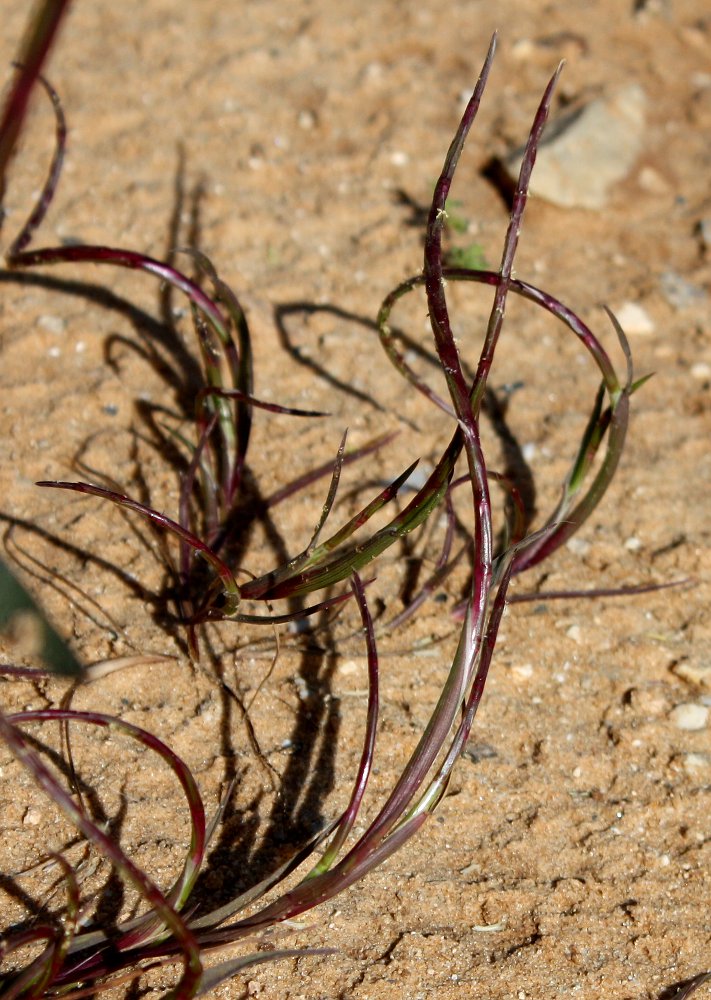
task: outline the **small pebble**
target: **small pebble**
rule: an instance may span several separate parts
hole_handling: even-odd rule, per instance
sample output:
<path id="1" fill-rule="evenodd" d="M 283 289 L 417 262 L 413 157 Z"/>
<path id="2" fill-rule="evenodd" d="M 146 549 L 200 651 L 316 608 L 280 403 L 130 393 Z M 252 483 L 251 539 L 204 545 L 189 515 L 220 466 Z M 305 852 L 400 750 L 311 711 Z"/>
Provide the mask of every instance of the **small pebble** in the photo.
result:
<path id="1" fill-rule="evenodd" d="M 305 679 L 298 675 L 292 680 L 298 696 L 301 701 L 306 701 L 310 698 L 311 692 Z"/>
<path id="2" fill-rule="evenodd" d="M 383 64 L 377 61 L 370 62 L 372 63 L 367 64 L 364 70 L 364 75 L 366 79 L 374 80 L 378 80 L 382 78 L 384 74 L 384 68 Z"/>
<path id="3" fill-rule="evenodd" d="M 533 675 L 534 670 L 531 663 L 517 664 L 511 668 L 511 672 L 517 679 L 524 680 L 530 679 Z"/>
<path id="4" fill-rule="evenodd" d="M 41 811 L 35 807 L 29 807 L 25 813 L 23 819 L 23 824 L 33 826 L 37 826 L 41 821 Z"/>
<path id="5" fill-rule="evenodd" d="M 698 685 L 704 688 L 711 689 L 711 665 L 705 664 L 701 664 L 687 661 L 683 661 L 674 665 L 672 672 L 678 677 L 687 682 Z"/>
<path id="6" fill-rule="evenodd" d="M 697 703 L 682 703 L 674 708 L 670 714 L 670 720 L 676 728 L 686 731 L 698 731 L 704 729 L 707 725 L 709 714 L 709 708 Z"/>
<path id="7" fill-rule="evenodd" d="M 689 753 L 684 755 L 682 765 L 687 774 L 693 778 L 698 778 L 700 772 L 708 770 L 711 763 L 711 761 L 707 755 L 695 753 Z"/>
<path id="8" fill-rule="evenodd" d="M 463 751 L 461 755 L 474 763 L 498 757 L 496 749 L 489 744 L 483 742 L 475 743 L 471 741 Z"/>
<path id="9" fill-rule="evenodd" d="M 708 379 L 711 375 L 711 365 L 704 362 L 698 362 L 693 365 L 690 370 L 692 377 L 701 381 Z"/>
<path id="10" fill-rule="evenodd" d="M 589 542 L 579 537 L 573 537 L 566 542 L 566 548 L 574 554 L 583 557 L 589 553 L 591 546 Z"/>
<path id="11" fill-rule="evenodd" d="M 689 281 L 673 271 L 665 271 L 660 278 L 660 289 L 665 299 L 674 309 L 682 310 L 704 301 L 707 296 L 703 288 Z"/>
<path id="12" fill-rule="evenodd" d="M 614 313 L 625 334 L 638 335 L 648 335 L 654 332 L 655 327 L 653 322 L 644 308 L 636 303 L 627 301 Z"/>
<path id="13" fill-rule="evenodd" d="M 535 51 L 535 45 L 531 38 L 525 37 L 515 42 L 512 47 L 512 55 L 517 59 L 523 61 L 531 58 Z"/>
<path id="14" fill-rule="evenodd" d="M 653 168 L 648 166 L 641 169 L 638 176 L 638 182 L 640 187 L 648 193 L 655 195 L 663 195 L 668 193 L 671 189 L 669 184 L 665 178 L 657 171 Z"/>
<path id="15" fill-rule="evenodd" d="M 55 315 L 43 315 L 38 318 L 38 326 L 42 329 L 55 334 L 60 334 L 64 332 L 66 328 L 66 323 L 63 318 Z"/>

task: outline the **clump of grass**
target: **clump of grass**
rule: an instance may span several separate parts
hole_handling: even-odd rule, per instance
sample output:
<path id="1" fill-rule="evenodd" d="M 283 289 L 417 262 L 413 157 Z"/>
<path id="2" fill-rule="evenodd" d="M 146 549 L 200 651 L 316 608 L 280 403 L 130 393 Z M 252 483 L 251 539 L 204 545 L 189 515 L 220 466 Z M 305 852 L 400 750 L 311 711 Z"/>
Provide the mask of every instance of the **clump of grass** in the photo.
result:
<path id="1" fill-rule="evenodd" d="M 204 968 L 203 956 L 284 922 L 339 894 L 388 858 L 423 826 L 444 795 L 454 767 L 465 746 L 484 692 L 511 576 L 539 563 L 574 533 L 600 501 L 618 466 L 627 428 L 630 396 L 635 388 L 625 336 L 612 319 L 628 364 L 622 379 L 596 336 L 570 309 L 546 293 L 512 274 L 531 173 L 558 74 L 551 79 L 536 113 L 523 161 L 498 270 L 444 266 L 442 244 L 447 198 L 465 141 L 477 113 L 494 55 L 494 39 L 447 156 L 433 196 L 426 231 L 423 272 L 398 286 L 386 299 L 377 318 L 381 340 L 390 360 L 411 385 L 452 417 L 452 437 L 425 483 L 387 524 L 356 544 L 353 535 L 397 495 L 416 463 L 399 473 L 355 515 L 321 541 L 334 504 L 342 465 L 360 457 L 341 446 L 331 470 L 331 484 L 311 538 L 299 554 L 265 574 L 244 581 L 229 560 L 229 533 L 238 507 L 254 412 L 260 409 L 285 418 L 316 416 L 259 400 L 254 394 L 249 328 L 238 298 L 203 255 L 194 256 L 208 290 L 176 268 L 134 251 L 107 246 L 29 247 L 58 183 L 67 133 L 59 97 L 38 73 L 49 44 L 32 42 L 8 101 L 0 149 L 11 149 L 20 131 L 28 91 L 38 79 L 53 102 L 57 124 L 55 156 L 40 200 L 7 253 L 8 266 L 15 269 L 66 263 L 126 267 L 155 276 L 188 296 L 205 383 L 196 400 L 194 437 L 179 442 L 187 450 L 178 510 L 172 518 L 106 485 L 84 482 L 41 483 L 92 495 L 135 512 L 175 539 L 178 551 L 174 572 L 179 584 L 179 612 L 188 629 L 193 656 L 198 654 L 197 628 L 207 620 L 288 621 L 295 613 L 252 615 L 242 612 L 243 600 L 274 601 L 319 594 L 303 615 L 347 599 L 356 601 L 368 663 L 368 704 L 362 752 L 345 811 L 270 875 L 213 912 L 195 918 L 190 909 L 191 894 L 221 811 L 208 823 L 197 784 L 184 762 L 157 737 L 116 717 L 65 708 L 0 715 L 0 736 L 56 806 L 137 891 L 145 906 L 140 916 L 110 928 L 83 928 L 78 875 L 61 859 L 67 898 L 63 920 L 48 920 L 21 931 L 8 930 L 0 942 L 1 959 L 33 944 L 40 954 L 7 974 L 2 982 L 2 1000 L 43 996 L 80 997 L 160 965 L 182 961 L 182 976 L 169 996 L 183 998 L 202 995 L 250 965 L 294 954 L 290 951 L 254 952 Z M 379 668 L 375 635 L 361 572 L 388 548 L 443 507 L 450 511 L 452 490 L 464 484 L 471 493 L 471 581 L 456 651 L 435 707 L 409 759 L 383 803 L 367 821 L 361 816 L 375 755 L 379 706 Z M 513 293 L 547 310 L 578 338 L 599 370 L 601 386 L 558 504 L 538 530 L 532 531 L 516 486 L 488 467 L 479 432 L 490 370 L 504 326 L 508 296 Z M 118 730 L 164 759 L 183 788 L 191 823 L 191 842 L 179 877 L 169 889 L 161 889 L 88 814 L 36 751 L 25 727 L 50 722 Z M 436 395 L 409 367 L 388 324 L 398 299 L 421 288 L 425 291 L 436 353 L 447 386 L 448 400 Z M 469 380 L 451 328 L 446 286 L 451 281 L 472 281 L 492 287 L 493 303 L 474 377 Z M 504 484 L 506 541 L 495 547 L 490 483 Z M 452 566 L 451 530 L 424 595 Z M 282 884 L 311 858 L 310 868 L 285 891 Z M 285 485 L 279 497 L 287 501 L 303 482 Z M 44 11 L 63 12 L 67 3 L 45 4 Z M 365 831 L 353 838 L 356 818 Z M 321 593 L 347 583 L 335 596 Z M 198 557 L 207 566 L 207 575 L 196 567 Z M 2 178 L 9 153 L 0 163 Z"/>
<path id="2" fill-rule="evenodd" d="M 320 540 L 336 497 L 341 468 L 346 456 L 344 443 L 334 461 L 330 488 L 313 534 L 303 551 L 267 573 L 239 584 L 238 571 L 225 556 L 237 518 L 255 408 L 292 417 L 321 416 L 256 399 L 253 392 L 253 369 L 249 327 L 238 298 L 202 253 L 192 255 L 210 291 L 175 267 L 134 251 L 102 245 L 79 245 L 28 249 L 34 234 L 49 207 L 59 181 L 66 143 L 66 125 L 59 97 L 45 80 L 37 77 L 52 101 L 56 117 L 56 149 L 44 188 L 35 207 L 6 254 L 9 267 L 16 269 L 61 263 L 98 264 L 134 269 L 154 276 L 188 297 L 205 383 L 195 400 L 195 435 L 192 443 L 182 434 L 178 443 L 187 449 L 178 510 L 173 518 L 112 487 L 90 482 L 43 482 L 38 484 L 90 494 L 134 511 L 177 540 L 178 556 L 172 568 L 178 595 L 178 614 L 187 626 L 191 653 L 198 657 L 196 627 L 202 622 L 227 619 L 252 623 L 261 617 L 240 611 L 242 600 L 270 601 L 304 597 L 347 580 L 353 572 L 362 571 L 381 553 L 424 522 L 447 495 L 465 439 L 461 416 L 470 409 L 478 421 L 509 291 L 522 295 L 554 314 L 578 336 L 600 369 L 603 385 L 562 500 L 547 522 L 556 529 L 532 548 L 530 543 L 515 558 L 515 571 L 531 565 L 573 534 L 599 501 L 616 469 L 627 424 L 627 398 L 633 386 L 618 379 L 610 359 L 592 333 L 572 312 L 543 291 L 510 277 L 533 157 L 526 163 L 514 201 L 504 259 L 499 272 L 469 267 L 444 267 L 441 241 L 449 189 L 461 146 L 450 152 L 447 169 L 436 187 L 428 228 L 425 273 L 398 286 L 385 301 L 377 318 L 383 346 L 401 373 L 461 423 L 432 474 L 399 514 L 363 542 L 351 540 L 385 505 L 392 501 L 415 467 L 415 461 L 353 517 L 324 540 Z M 446 404 L 416 380 L 396 348 L 387 322 L 398 298 L 424 284 L 431 313 L 444 322 L 444 293 L 437 291 L 432 273 L 436 262 L 439 282 L 459 280 L 487 283 L 496 288 L 495 321 L 491 321 L 469 403 L 465 404 L 464 377 L 449 327 L 434 340 L 452 393 L 452 364 L 459 365 L 458 405 Z M 606 457 L 594 482 L 583 493 L 582 486 L 605 435 L 607 439 Z M 552 90 L 551 85 L 534 124 L 533 155 L 545 120 Z M 322 610 L 341 595 L 298 612 L 301 617 Z M 297 613 L 264 616 L 263 621 L 285 621 Z M 299 487 L 296 482 L 281 492 L 282 501 Z M 198 557 L 209 567 L 208 577 L 196 563 Z M 443 355 L 445 334 L 452 344 Z M 25 70 L 21 70 L 17 89 L 24 83 Z M 348 456 L 354 461 L 366 449 Z"/>
<path id="3" fill-rule="evenodd" d="M 38 79 L 52 101 L 56 117 L 56 149 L 44 187 L 33 211 L 6 254 L 9 267 L 17 269 L 60 263 L 99 264 L 129 268 L 150 274 L 188 296 L 205 383 L 195 400 L 195 434 L 192 442 L 181 435 L 179 443 L 187 450 L 178 511 L 173 518 L 113 488 L 89 482 L 43 482 L 38 485 L 67 489 L 96 496 L 132 510 L 178 541 L 178 557 L 174 566 L 179 615 L 187 626 L 191 653 L 198 655 L 196 628 L 201 622 L 228 619 L 253 623 L 260 618 L 240 611 L 242 599 L 269 601 L 306 596 L 344 581 L 422 523 L 446 498 L 465 439 L 461 415 L 470 410 L 478 421 L 509 291 L 526 297 L 551 312 L 577 335 L 599 367 L 603 383 L 577 460 L 566 483 L 561 503 L 546 522 L 556 528 L 515 556 L 515 572 L 533 564 L 572 535 L 600 500 L 615 471 L 627 426 L 627 397 L 634 387 L 619 380 L 609 358 L 590 330 L 568 309 L 541 290 L 510 277 L 532 164 L 552 91 L 552 82 L 534 124 L 529 161 L 524 166 L 513 206 L 504 256 L 499 272 L 471 266 L 445 266 L 441 240 L 450 185 L 470 119 L 460 131 L 434 195 L 427 231 L 424 274 L 399 285 L 383 303 L 378 319 L 381 340 L 391 360 L 406 378 L 459 421 L 460 426 L 432 474 L 402 511 L 364 542 L 351 540 L 396 495 L 417 464 L 413 462 L 359 512 L 325 540 L 320 539 L 335 500 L 342 465 L 347 458 L 344 441 L 334 463 L 329 491 L 314 533 L 303 551 L 269 572 L 240 584 L 226 554 L 239 505 L 254 409 L 301 418 L 321 415 L 260 401 L 253 395 L 253 370 L 249 326 L 236 293 L 221 280 L 209 259 L 195 251 L 192 255 L 210 291 L 173 266 L 134 251 L 102 245 L 28 248 L 50 205 L 60 177 L 66 142 L 66 124 L 58 95 L 38 71 L 65 3 L 45 5 L 52 10 L 44 29 L 35 28 L 7 108 L 8 129 L 15 135 L 33 82 Z M 387 322 L 398 298 L 425 284 L 439 357 L 453 394 L 453 361 L 459 366 L 457 406 L 442 401 L 414 376 L 399 353 Z M 446 315 L 443 282 L 458 280 L 484 282 L 496 287 L 496 299 L 479 367 L 470 393 L 463 392 L 465 379 L 447 321 L 446 333 L 439 328 Z M 524 523 L 513 484 L 503 484 L 509 488 L 508 519 L 516 522 L 508 537 L 522 543 Z M 607 437 L 606 457 L 593 483 L 581 491 L 603 438 Z M 318 611 L 343 595 L 298 612 L 302 616 Z M 280 500 L 286 499 L 301 485 L 295 482 L 281 491 Z M 209 568 L 208 577 L 195 566 L 198 556 Z M 293 614 L 263 617 L 270 622 L 288 620 Z M 370 449 L 348 455 L 352 461 Z M 452 343 L 445 352 L 444 336 Z"/>

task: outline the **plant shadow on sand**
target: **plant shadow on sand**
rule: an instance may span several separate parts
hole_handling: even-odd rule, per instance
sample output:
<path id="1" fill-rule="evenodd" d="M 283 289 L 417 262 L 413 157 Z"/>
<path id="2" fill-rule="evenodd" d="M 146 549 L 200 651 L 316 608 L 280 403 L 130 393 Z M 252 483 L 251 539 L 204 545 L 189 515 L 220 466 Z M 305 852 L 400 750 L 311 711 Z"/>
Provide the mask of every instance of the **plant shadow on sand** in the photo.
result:
<path id="1" fill-rule="evenodd" d="M 285 743 L 291 748 L 282 775 L 270 770 L 272 792 L 277 791 L 268 820 L 258 818 L 260 802 L 226 802 L 221 827 L 191 897 L 198 912 L 257 883 L 326 825 L 322 806 L 334 786 L 334 769 L 340 719 L 339 700 L 330 697 L 335 658 L 327 615 L 317 624 L 319 643 L 306 641 L 296 673 L 315 697 L 299 702 Z M 45 275 L 2 271 L 0 283 L 36 288 L 77 299 L 129 321 L 135 337 L 113 333 L 105 337 L 105 356 L 110 364 L 117 344 L 136 353 L 160 379 L 166 390 L 160 397 L 175 400 L 169 414 L 190 421 L 196 394 L 203 385 L 199 361 L 189 352 L 172 323 L 172 307 L 164 292 L 160 295 L 160 320 L 100 284 Z M 5 548 L 9 557 L 43 584 L 48 582 L 84 611 L 81 594 L 53 568 L 52 549 L 81 567 L 92 566 L 103 575 L 110 575 L 142 605 L 157 627 L 171 637 L 183 655 L 189 654 L 180 616 L 174 609 L 176 589 L 174 569 L 166 564 L 164 587 L 153 591 L 120 565 L 28 520 L 1 511 L 0 519 L 6 523 Z M 222 658 L 205 635 L 202 654 L 220 692 L 219 754 L 225 761 L 224 787 L 237 780 L 233 724 L 249 722 L 243 698 L 225 679 Z M 277 564 L 289 559 L 287 544 L 270 517 L 268 507 L 247 467 L 243 500 L 234 515 L 228 545 L 236 561 L 248 548 L 254 520 L 261 523 Z M 147 439 L 164 464 L 172 468 L 176 478 L 185 473 L 185 459 L 160 424 L 160 416 L 167 409 L 136 400 L 134 406 L 142 426 L 133 433 Z M 109 825 L 113 836 L 120 838 L 120 816 L 107 817 L 90 786 L 75 778 L 95 821 Z M 97 901 L 97 913 L 105 927 L 111 927 L 110 912 L 118 918 L 117 889 L 121 884 L 113 874 L 105 892 L 107 902 Z M 5 890 L 22 899 L 37 919 L 43 913 L 12 879 L 5 879 Z M 69 768 L 52 748 L 35 739 L 34 747 L 49 756 L 68 778 Z M 130 514 L 124 518 L 135 535 L 135 544 L 145 546 L 146 539 Z M 45 549 L 41 559 L 27 549 L 26 537 L 36 537 Z M 86 607 L 105 629 L 110 617 L 87 603 Z M 294 613 L 303 609 L 304 598 L 294 598 L 289 602 Z M 181 216 L 184 205 L 177 199 L 173 219 Z M 147 482 L 141 500 L 150 505 L 150 488 Z M 176 233 L 171 223 L 170 243 L 176 242 Z"/>

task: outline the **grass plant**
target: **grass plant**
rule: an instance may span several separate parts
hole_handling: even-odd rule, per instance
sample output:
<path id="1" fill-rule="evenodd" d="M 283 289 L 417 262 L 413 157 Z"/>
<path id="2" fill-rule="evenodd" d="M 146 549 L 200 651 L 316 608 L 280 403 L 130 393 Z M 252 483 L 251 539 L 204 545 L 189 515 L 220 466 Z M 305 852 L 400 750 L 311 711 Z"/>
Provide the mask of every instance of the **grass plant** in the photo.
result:
<path id="1" fill-rule="evenodd" d="M 283 486 L 277 499 L 285 503 L 310 479 L 332 475 L 323 506 L 306 547 L 268 572 L 254 577 L 230 563 L 230 536 L 239 526 L 240 499 L 255 410 L 289 419 L 317 419 L 318 415 L 259 400 L 254 393 L 249 327 L 238 297 L 203 254 L 192 254 L 200 279 L 136 251 L 101 245 L 30 247 L 59 182 L 67 131 L 59 96 L 39 73 L 68 3 L 46 1 L 34 16 L 0 130 L 0 178 L 4 190 L 7 164 L 21 130 L 29 93 L 38 84 L 51 99 L 56 115 L 56 152 L 38 202 L 5 256 L 9 268 L 17 270 L 62 263 L 130 268 L 149 275 L 185 294 L 190 306 L 205 386 L 195 398 L 194 434 L 176 441 L 185 454 L 178 509 L 171 517 L 104 483 L 62 481 L 39 485 L 76 491 L 126 508 L 174 540 L 177 614 L 187 628 L 192 656 L 199 657 L 199 627 L 210 621 L 281 623 L 351 599 L 358 608 L 368 666 L 368 704 L 361 756 L 345 811 L 272 873 L 219 909 L 196 918 L 191 911 L 191 894 L 222 811 L 208 821 L 199 788 L 187 765 L 159 738 L 114 716 L 62 707 L 0 715 L 0 737 L 51 800 L 138 893 L 145 904 L 139 916 L 110 928 L 84 926 L 79 878 L 67 861 L 60 859 L 67 896 L 62 915 L 19 930 L 8 929 L 0 941 L 2 999 L 88 995 L 162 964 L 182 963 L 182 973 L 168 996 L 181 999 L 203 995 L 251 965 L 295 954 L 292 950 L 252 951 L 205 968 L 203 956 L 293 918 L 336 896 L 381 864 L 422 828 L 445 794 L 451 773 L 465 746 L 484 692 L 511 576 L 541 562 L 572 536 L 600 502 L 617 469 L 627 431 L 630 396 L 637 387 L 624 334 L 611 316 L 627 365 L 621 378 L 599 340 L 574 312 L 544 291 L 512 275 L 532 170 L 558 75 L 552 77 L 533 121 L 497 270 L 444 266 L 442 243 L 450 186 L 485 89 L 495 51 L 493 40 L 435 187 L 426 228 L 423 272 L 400 284 L 384 301 L 377 320 L 386 355 L 409 384 L 452 417 L 452 437 L 425 482 L 384 526 L 367 534 L 373 517 L 396 499 L 417 461 L 400 471 L 361 510 L 330 533 L 325 529 L 335 507 L 341 467 L 388 443 L 384 438 L 348 453 L 345 438 L 332 465 Z M 411 604 L 411 614 L 463 554 L 452 556 L 452 490 L 465 487 L 470 491 L 471 581 L 455 655 L 426 727 L 384 802 L 365 820 L 364 801 L 376 752 L 379 710 L 379 662 L 374 627 L 361 574 L 384 552 L 442 508 L 450 514 L 450 528 L 433 574 Z M 601 385 L 558 504 L 534 531 L 516 484 L 488 467 L 480 430 L 490 371 L 512 293 L 547 311 L 578 339 L 599 371 Z M 49 723 L 102 728 L 133 739 L 166 762 L 183 789 L 193 832 L 181 872 L 171 887 L 161 889 L 96 822 L 37 750 L 27 728 Z M 441 398 L 410 369 L 389 323 L 400 298 L 424 289 L 437 357 L 449 395 Z M 451 328 L 446 284 L 457 281 L 477 282 L 492 287 L 493 303 L 473 379 L 469 379 Z M 490 483 L 504 486 L 505 541 L 496 546 Z M 298 598 L 313 601 L 300 611 L 272 612 L 271 603 Z M 263 616 L 244 612 L 246 600 L 266 603 Z M 33 959 L 13 967 L 12 957 L 32 945 Z M 364 832 L 354 836 L 356 820 Z"/>

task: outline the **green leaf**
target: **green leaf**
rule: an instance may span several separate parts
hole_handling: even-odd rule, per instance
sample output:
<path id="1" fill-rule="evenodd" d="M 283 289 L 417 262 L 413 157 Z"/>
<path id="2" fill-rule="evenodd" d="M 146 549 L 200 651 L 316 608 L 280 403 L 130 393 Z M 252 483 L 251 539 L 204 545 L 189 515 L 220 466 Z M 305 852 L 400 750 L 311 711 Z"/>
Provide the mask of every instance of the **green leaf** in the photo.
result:
<path id="1" fill-rule="evenodd" d="M 452 247 L 445 252 L 444 257 L 445 266 L 475 270 L 483 270 L 487 269 L 487 261 L 483 247 L 479 244 L 475 242 L 463 247 Z"/>
<path id="2" fill-rule="evenodd" d="M 84 669 L 70 649 L 51 625 L 40 607 L 4 563 L 0 562 L 0 629 L 21 656 L 39 655 L 52 671 L 66 676 L 81 677 Z"/>

